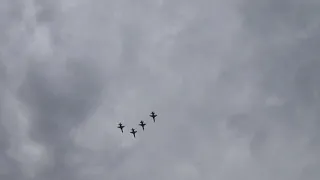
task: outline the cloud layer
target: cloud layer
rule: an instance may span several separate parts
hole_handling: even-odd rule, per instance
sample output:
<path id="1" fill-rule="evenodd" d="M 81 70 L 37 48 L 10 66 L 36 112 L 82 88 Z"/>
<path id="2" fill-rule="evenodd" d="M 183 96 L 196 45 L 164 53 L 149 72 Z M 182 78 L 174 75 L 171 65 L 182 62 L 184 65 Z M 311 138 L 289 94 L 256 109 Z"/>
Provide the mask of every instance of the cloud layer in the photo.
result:
<path id="1" fill-rule="evenodd" d="M 320 178 L 320 119 L 320 71 L 320 32 L 320 3 L 313 0 L 296 1 L 288 0 L 249 0 L 147 1 L 66 0 L 62 1 L 36 0 L 5 0 L 1 2 L 0 17 L 0 180 L 99 180 L 104 179 L 117 180 L 210 179 L 227 180 L 236 179 L 315 180 Z M 133 139 L 128 132 L 131 127 L 138 128 L 137 138 Z M 121 121 L 126 126 L 124 135 L 115 127 Z M 154 110 L 158 115 L 156 124 L 147 116 Z M 147 122 L 146 130 L 142 132 L 138 125 L 140 119 Z"/>

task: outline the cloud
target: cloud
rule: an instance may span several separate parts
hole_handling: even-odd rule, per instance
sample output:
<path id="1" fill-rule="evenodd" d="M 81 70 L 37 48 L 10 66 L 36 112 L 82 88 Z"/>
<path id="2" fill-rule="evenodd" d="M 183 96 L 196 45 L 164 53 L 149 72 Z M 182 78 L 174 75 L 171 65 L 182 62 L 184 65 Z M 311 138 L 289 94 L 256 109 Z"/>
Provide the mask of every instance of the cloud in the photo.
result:
<path id="1" fill-rule="evenodd" d="M 12 0 L 3 2 L 0 19 L 1 26 L 0 45 L 1 54 L 0 71 L 0 179 L 8 180 L 49 179 L 92 180 L 104 178 L 119 180 L 124 179 L 254 179 L 319 179 L 319 102 L 320 86 L 318 70 L 320 66 L 318 47 L 319 43 L 319 3 L 315 1 L 253 1 L 249 0 L 211 1 L 98 1 L 76 0 L 62 1 Z M 159 115 L 155 124 L 147 114 L 154 110 Z M 137 138 L 133 139 L 128 132 L 131 127 L 138 128 Z M 122 135 L 116 126 L 121 120 L 126 126 Z M 142 132 L 138 124 L 141 119 L 147 122 L 146 130 Z"/>

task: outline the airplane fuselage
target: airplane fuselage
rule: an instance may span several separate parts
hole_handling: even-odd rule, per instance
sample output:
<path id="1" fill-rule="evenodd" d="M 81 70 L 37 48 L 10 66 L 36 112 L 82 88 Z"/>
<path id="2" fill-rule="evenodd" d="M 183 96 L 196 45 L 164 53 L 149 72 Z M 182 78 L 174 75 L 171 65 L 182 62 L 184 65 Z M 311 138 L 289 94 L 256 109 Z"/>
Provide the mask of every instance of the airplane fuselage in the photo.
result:
<path id="1" fill-rule="evenodd" d="M 134 132 L 131 132 L 133 135 L 135 139 L 135 134 L 137 133 Z"/>
<path id="2" fill-rule="evenodd" d="M 141 126 L 144 131 L 144 126 L 146 125 L 142 120 L 139 125 Z"/>
<path id="3" fill-rule="evenodd" d="M 137 131 L 136 131 L 132 128 L 130 133 L 132 133 L 135 139 L 135 135 Z"/>
<path id="4" fill-rule="evenodd" d="M 150 117 L 152 117 L 154 122 L 155 122 L 155 118 L 157 115 L 153 112 L 151 112 Z"/>
<path id="5" fill-rule="evenodd" d="M 123 134 L 123 128 L 126 127 L 121 125 L 123 124 L 119 124 L 118 128 L 120 129 Z"/>

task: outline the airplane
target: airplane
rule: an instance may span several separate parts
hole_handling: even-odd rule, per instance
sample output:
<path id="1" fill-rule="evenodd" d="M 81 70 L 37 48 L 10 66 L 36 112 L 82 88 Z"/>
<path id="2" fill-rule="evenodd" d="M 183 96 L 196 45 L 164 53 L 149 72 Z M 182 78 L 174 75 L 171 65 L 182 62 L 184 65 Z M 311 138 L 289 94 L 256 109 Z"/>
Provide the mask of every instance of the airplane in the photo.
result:
<path id="1" fill-rule="evenodd" d="M 157 117 L 157 115 L 152 111 L 150 115 L 148 116 L 152 117 L 154 122 L 155 122 L 155 117 Z"/>
<path id="2" fill-rule="evenodd" d="M 147 125 L 143 122 L 145 121 L 140 121 L 139 127 L 140 125 L 144 131 L 144 126 Z"/>
<path id="3" fill-rule="evenodd" d="M 138 132 L 133 128 L 132 128 L 130 133 L 132 133 L 135 139 L 135 134 Z"/>
<path id="4" fill-rule="evenodd" d="M 119 125 L 118 128 L 120 128 L 122 133 L 123 133 L 123 128 L 126 127 L 122 125 L 122 123 L 117 124 Z"/>

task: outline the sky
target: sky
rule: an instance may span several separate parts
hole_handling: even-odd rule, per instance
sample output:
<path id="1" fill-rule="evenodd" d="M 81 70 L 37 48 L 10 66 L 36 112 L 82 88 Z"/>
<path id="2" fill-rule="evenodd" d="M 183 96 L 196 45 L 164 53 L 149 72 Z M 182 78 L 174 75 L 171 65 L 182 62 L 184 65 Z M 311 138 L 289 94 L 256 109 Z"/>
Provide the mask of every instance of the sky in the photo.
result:
<path id="1" fill-rule="evenodd" d="M 173 180 L 316 180 L 320 179 L 320 38 L 320 1 L 310 0 L 118 0 L 2 0 L 0 7 L 0 180 L 9 180 Z M 149 116 L 150 111 L 155 111 L 158 116 L 155 124 Z M 123 135 L 117 126 L 120 121 L 126 126 Z M 142 119 L 147 123 L 144 131 L 137 125 Z M 136 128 L 138 132 L 135 139 L 129 132 L 130 128 Z"/>

